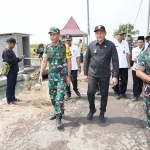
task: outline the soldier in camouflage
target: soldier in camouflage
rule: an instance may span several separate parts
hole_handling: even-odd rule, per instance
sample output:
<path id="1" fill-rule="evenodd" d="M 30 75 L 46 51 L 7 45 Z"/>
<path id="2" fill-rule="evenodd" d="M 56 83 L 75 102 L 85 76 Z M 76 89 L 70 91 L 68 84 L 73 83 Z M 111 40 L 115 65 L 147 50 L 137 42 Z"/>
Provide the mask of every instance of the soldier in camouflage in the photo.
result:
<path id="1" fill-rule="evenodd" d="M 136 67 L 136 75 L 143 80 L 143 107 L 147 117 L 148 128 L 150 132 L 150 48 L 148 48 L 141 52 L 141 53 L 138 57 L 138 63 Z M 148 143 L 150 146 L 150 138 L 148 138 Z"/>
<path id="2" fill-rule="evenodd" d="M 66 83 L 69 84 L 70 84 L 71 64 L 71 52 L 68 45 L 59 40 L 60 35 L 60 31 L 58 28 L 52 27 L 49 32 L 52 43 L 51 43 L 47 45 L 45 50 L 44 51 L 42 64 L 39 78 L 39 82 L 41 85 L 42 81 L 42 76 L 46 68 L 47 64 L 48 61 L 49 65 L 48 76 L 49 82 L 49 92 L 51 99 L 52 104 L 54 108 L 55 112 L 51 117 L 50 120 L 56 119 L 56 122 L 57 128 L 62 128 L 62 122 L 61 124 L 62 114 L 64 114 L 64 98 L 66 91 Z"/>

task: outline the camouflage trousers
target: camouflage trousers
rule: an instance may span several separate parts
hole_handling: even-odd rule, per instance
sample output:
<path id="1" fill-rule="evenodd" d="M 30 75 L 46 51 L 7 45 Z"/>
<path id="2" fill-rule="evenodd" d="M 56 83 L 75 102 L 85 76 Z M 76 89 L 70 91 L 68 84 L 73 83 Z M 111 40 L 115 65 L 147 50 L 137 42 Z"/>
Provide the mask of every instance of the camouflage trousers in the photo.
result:
<path id="1" fill-rule="evenodd" d="M 143 101 L 143 108 L 145 113 L 147 117 L 147 120 L 148 128 L 150 131 L 150 98 L 148 98 L 144 96 Z"/>
<path id="2" fill-rule="evenodd" d="M 50 72 L 49 70 L 49 78 L 48 76 L 49 82 L 49 92 L 51 99 L 52 104 L 54 108 L 56 114 L 64 114 L 64 104 L 65 100 L 64 99 L 66 91 L 66 74 L 62 74 L 61 72 L 61 74 L 54 72 Z"/>

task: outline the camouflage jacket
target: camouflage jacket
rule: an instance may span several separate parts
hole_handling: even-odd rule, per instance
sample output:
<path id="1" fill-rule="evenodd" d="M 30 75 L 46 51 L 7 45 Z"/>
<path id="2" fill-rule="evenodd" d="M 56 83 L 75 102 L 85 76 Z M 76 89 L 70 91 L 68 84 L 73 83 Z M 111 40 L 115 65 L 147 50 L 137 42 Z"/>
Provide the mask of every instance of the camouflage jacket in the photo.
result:
<path id="1" fill-rule="evenodd" d="M 59 45 L 58 43 L 57 47 L 53 46 L 53 44 L 51 43 L 47 45 L 44 51 L 43 58 L 47 58 L 47 60 L 49 64 L 49 70 L 51 70 L 53 72 L 59 72 L 61 69 L 61 67 L 64 71 L 65 73 L 66 71 L 65 72 L 66 68 L 66 60 L 67 58 L 71 58 L 72 54 L 71 56 L 71 52 L 70 49 L 68 45 L 63 43 L 64 42 L 59 41 Z"/>
<path id="2" fill-rule="evenodd" d="M 138 62 L 136 68 L 136 70 L 140 70 L 144 72 L 145 73 L 150 76 L 150 48 L 145 49 L 147 50 L 142 51 L 138 57 Z M 150 83 L 144 82 L 142 83 L 144 83 L 143 88 L 143 92 L 144 96 L 149 97 L 150 97 Z"/>

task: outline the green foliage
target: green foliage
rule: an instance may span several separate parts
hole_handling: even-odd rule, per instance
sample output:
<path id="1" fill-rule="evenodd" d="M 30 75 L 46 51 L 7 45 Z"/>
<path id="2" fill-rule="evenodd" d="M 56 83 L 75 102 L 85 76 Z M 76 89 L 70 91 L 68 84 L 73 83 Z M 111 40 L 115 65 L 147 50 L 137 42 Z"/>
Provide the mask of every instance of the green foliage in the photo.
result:
<path id="1" fill-rule="evenodd" d="M 135 35 L 140 33 L 140 31 L 139 30 L 135 30 L 134 27 L 134 25 L 133 25 L 129 23 L 130 24 L 120 24 L 119 26 L 119 30 L 121 30 L 126 33 L 125 37 L 126 36 L 131 35 Z M 117 31 L 115 28 L 113 36 L 115 39 L 116 35 L 116 31 Z M 127 34 L 128 33 L 128 35 Z"/>
<path id="2" fill-rule="evenodd" d="M 31 57 L 38 55 L 34 52 L 34 48 L 30 48 L 30 53 Z"/>
<path id="3" fill-rule="evenodd" d="M 34 48 L 38 47 L 38 44 L 30 44 L 30 48 Z"/>

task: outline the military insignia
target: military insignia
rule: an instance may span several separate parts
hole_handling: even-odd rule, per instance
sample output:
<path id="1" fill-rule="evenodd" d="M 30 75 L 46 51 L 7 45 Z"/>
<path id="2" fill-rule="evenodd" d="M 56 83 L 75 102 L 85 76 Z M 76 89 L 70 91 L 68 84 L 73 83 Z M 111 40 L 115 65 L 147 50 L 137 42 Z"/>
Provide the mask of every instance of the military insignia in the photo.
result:
<path id="1" fill-rule="evenodd" d="M 94 49 L 94 53 L 96 54 L 97 53 L 97 49 Z"/>
<path id="2" fill-rule="evenodd" d="M 99 29 L 102 27 L 99 25 L 98 28 Z"/>

